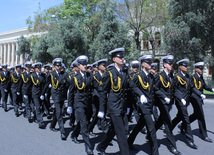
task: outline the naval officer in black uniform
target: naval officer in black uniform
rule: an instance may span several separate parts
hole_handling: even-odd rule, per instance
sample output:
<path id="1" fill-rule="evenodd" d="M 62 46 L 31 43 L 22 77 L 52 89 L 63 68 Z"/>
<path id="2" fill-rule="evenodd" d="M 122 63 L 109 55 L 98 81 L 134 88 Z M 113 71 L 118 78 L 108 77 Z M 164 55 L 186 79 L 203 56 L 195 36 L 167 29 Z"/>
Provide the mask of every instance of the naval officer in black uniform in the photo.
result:
<path id="1" fill-rule="evenodd" d="M 127 91 L 129 86 L 138 96 L 143 96 L 143 94 L 130 78 L 129 74 L 126 69 L 126 71 L 122 70 L 122 67 L 124 63 L 124 58 L 123 51 L 124 53 L 124 48 L 118 48 L 114 50 L 109 52 L 109 54 L 112 58 L 114 64 L 112 64 L 110 68 L 106 70 L 105 74 L 103 76 L 102 81 L 103 85 L 102 86 L 102 90 L 100 93 L 100 108 L 98 113 L 98 117 L 103 118 L 105 114 L 104 112 L 105 110 L 105 105 L 107 105 L 107 113 L 109 114 L 111 121 L 111 125 L 108 130 L 101 142 L 98 144 L 96 149 L 102 154 L 105 154 L 105 151 L 107 147 L 114 137 L 116 134 L 117 138 L 117 141 L 120 149 L 120 153 L 123 155 L 129 155 L 129 147 L 127 141 L 124 120 L 125 115 L 127 111 Z"/>
<path id="2" fill-rule="evenodd" d="M 191 94 L 190 76 L 187 74 L 188 68 L 189 59 L 183 59 L 177 62 L 180 70 L 178 73 L 174 78 L 173 83 L 174 81 L 174 90 L 175 104 L 178 110 L 178 112 L 176 116 L 172 121 L 172 131 L 176 125 L 182 120 L 182 121 L 184 124 L 184 133 L 186 137 L 186 143 L 190 148 L 197 149 L 197 147 L 194 143 L 193 137 L 190 124 L 189 119 L 187 108 L 188 104 L 189 106 L 190 92 Z"/>
<path id="3" fill-rule="evenodd" d="M 41 71 L 42 63 L 39 62 L 34 64 L 34 71 L 36 71 L 32 74 L 31 75 L 31 82 L 33 83 L 32 90 L 32 96 L 34 104 L 35 104 L 36 118 L 38 122 L 40 130 L 45 128 L 45 123 L 44 125 L 42 110 L 42 106 L 44 99 L 45 91 L 44 87 L 46 82 L 45 74 L 42 74 Z"/>
<path id="4" fill-rule="evenodd" d="M 14 73 L 12 74 L 11 75 L 11 88 L 12 98 L 14 109 L 14 111 L 17 118 L 19 115 L 18 108 L 21 103 L 20 104 L 21 100 L 21 96 L 22 98 L 21 93 L 22 80 L 21 75 L 21 66 L 22 68 L 21 64 L 15 66 L 16 69 Z"/>
<path id="5" fill-rule="evenodd" d="M 203 109 L 204 101 L 203 101 L 206 97 L 203 93 L 203 89 L 214 92 L 214 88 L 211 87 L 206 84 L 203 78 L 203 76 L 204 62 L 198 62 L 194 64 L 195 70 L 195 74 L 191 77 L 192 91 L 193 89 L 190 99 L 190 101 L 193 107 L 193 114 L 190 115 L 189 118 L 190 123 L 194 122 L 197 118 L 198 121 L 199 129 L 201 136 L 201 137 L 204 141 L 212 143 L 212 140 L 208 137 L 206 125 L 204 112 Z M 184 127 L 183 124 L 181 129 L 185 128 Z"/>
<path id="6" fill-rule="evenodd" d="M 23 80 L 22 83 L 22 91 L 23 99 L 25 106 L 25 113 L 27 114 L 25 114 L 28 119 L 29 123 L 32 123 L 31 112 L 33 112 L 33 104 L 31 103 L 32 101 L 32 85 L 31 76 L 30 78 L 31 74 L 32 62 L 29 62 L 29 61 L 25 63 L 26 71 L 21 74 L 22 80 Z"/>
<path id="7" fill-rule="evenodd" d="M 2 72 L 0 73 L 1 77 L 0 75 L 1 85 L 1 91 L 2 103 L 2 107 L 6 113 L 8 111 L 7 106 L 8 92 L 9 94 L 11 83 L 11 78 L 10 73 L 7 69 L 7 64 L 2 64 Z"/>
<path id="8" fill-rule="evenodd" d="M 181 154 L 177 149 L 174 136 L 172 132 L 172 124 L 170 114 L 170 110 L 174 101 L 173 79 L 173 75 L 171 71 L 172 71 L 173 63 L 174 56 L 170 55 L 163 57 L 161 60 L 163 63 L 164 70 L 160 73 L 155 76 L 155 90 L 156 102 L 160 112 L 160 115 L 158 119 L 155 124 L 155 127 L 157 131 L 164 123 L 165 128 L 165 132 L 168 140 L 168 148 L 170 152 L 176 155 L 180 155 Z"/>
<path id="9" fill-rule="evenodd" d="M 137 135 L 142 129 L 145 124 L 148 132 L 148 136 L 149 142 L 151 146 L 151 154 L 153 155 L 157 155 L 159 154 L 158 150 L 158 146 L 157 142 L 155 126 L 151 116 L 153 101 L 153 96 L 154 90 L 153 92 L 154 86 L 154 77 L 153 75 L 149 73 L 149 71 L 151 68 L 152 59 L 152 55 L 146 55 L 139 58 L 139 60 L 142 65 L 142 71 L 136 74 L 133 80 L 135 83 L 140 89 L 145 96 L 144 103 L 138 103 L 137 105 L 139 106 L 140 118 L 137 123 L 137 124 L 134 128 L 129 137 L 128 140 L 129 145 L 132 146 L 133 143 Z"/>
<path id="10" fill-rule="evenodd" d="M 82 55 L 77 58 L 78 66 L 80 72 L 77 73 L 73 78 L 74 82 L 74 86 L 70 86 L 69 93 L 69 99 L 67 112 L 70 113 L 72 112 L 72 108 L 76 109 L 75 110 L 75 116 L 77 124 L 71 135 L 71 139 L 76 143 L 79 143 L 77 139 L 77 138 L 81 132 L 85 146 L 85 150 L 88 155 L 94 154 L 93 153 L 93 148 L 89 138 L 89 131 L 88 127 L 90 115 L 89 112 L 90 112 L 92 96 L 93 82 L 93 75 L 88 72 L 86 72 L 87 68 L 88 57 L 84 55 Z"/>
<path id="11" fill-rule="evenodd" d="M 67 78 L 68 78 L 68 74 L 63 71 L 61 71 L 63 62 L 62 58 L 56 58 L 53 60 L 54 70 L 54 71 L 50 73 L 50 75 L 46 83 L 45 90 L 50 84 L 52 85 L 51 90 L 52 99 L 53 99 L 55 107 L 55 111 L 53 117 L 50 127 L 51 130 L 55 131 L 55 125 L 57 121 L 58 123 L 61 135 L 61 139 L 64 140 L 66 140 L 65 132 L 64 128 L 63 117 L 63 112 L 64 100 L 66 99 L 67 91 L 68 83 Z"/>

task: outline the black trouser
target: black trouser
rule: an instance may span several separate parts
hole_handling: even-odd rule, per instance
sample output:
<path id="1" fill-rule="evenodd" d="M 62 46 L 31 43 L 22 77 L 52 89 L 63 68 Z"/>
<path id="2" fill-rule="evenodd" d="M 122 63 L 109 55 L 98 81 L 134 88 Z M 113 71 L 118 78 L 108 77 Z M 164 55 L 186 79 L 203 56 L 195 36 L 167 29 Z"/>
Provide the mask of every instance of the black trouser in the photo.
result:
<path id="1" fill-rule="evenodd" d="M 157 102 L 159 103 L 158 106 L 160 113 L 160 115 L 158 119 L 155 124 L 156 132 L 164 123 L 165 128 L 165 132 L 169 143 L 169 147 L 173 147 L 177 149 L 174 136 L 172 132 L 172 125 L 171 118 L 169 113 L 170 111 L 171 105 L 167 104 L 163 104 L 162 102 Z"/>
<path id="2" fill-rule="evenodd" d="M 205 117 L 203 109 L 203 101 L 202 99 L 198 99 L 194 98 L 191 97 L 191 103 L 193 107 L 194 112 L 192 112 L 194 113 L 190 115 L 189 118 L 190 123 L 194 122 L 197 118 L 198 122 L 199 128 L 200 135 L 201 133 L 202 138 L 204 138 L 208 136 L 207 134 L 207 130 L 206 126 Z M 183 124 L 182 122 L 182 129 L 184 125 Z"/>
<path id="3" fill-rule="evenodd" d="M 147 113 L 144 114 L 142 111 L 145 111 L 143 110 L 142 109 L 141 114 L 139 119 L 136 125 L 130 135 L 128 139 L 128 144 L 131 145 L 132 145 L 137 135 L 142 129 L 145 125 L 146 125 L 148 136 L 149 141 L 151 148 L 151 154 L 153 155 L 157 155 L 159 154 L 158 149 L 158 145 L 156 136 L 156 132 L 154 122 L 152 119 L 151 114 Z M 140 109 L 144 108 L 146 107 L 141 107 L 144 105 L 140 105 Z"/>
<path id="4" fill-rule="evenodd" d="M 185 105 L 183 105 L 183 103 L 177 100 L 176 99 L 175 104 L 178 110 L 178 112 L 176 116 L 172 121 L 172 131 L 178 123 L 182 120 L 183 124 L 183 128 L 185 131 L 185 135 L 187 139 L 187 141 L 189 141 L 193 142 L 193 137 L 190 124 L 187 108 L 187 106 Z"/>
<path id="5" fill-rule="evenodd" d="M 126 136 L 125 125 L 124 126 L 124 121 L 123 116 L 124 118 L 125 114 L 122 116 L 115 116 L 114 114 L 110 114 L 111 122 L 111 124 L 108 131 L 103 138 L 103 140 L 99 143 L 97 147 L 102 151 L 105 151 L 107 147 L 114 137 L 116 133 L 117 138 L 117 142 L 119 146 L 120 150 L 120 153 L 123 155 L 129 155 L 129 148 Z"/>
<path id="6" fill-rule="evenodd" d="M 39 124 L 39 126 L 42 122 L 43 124 L 43 120 L 42 113 L 41 110 L 42 112 L 41 108 L 42 110 L 41 106 L 42 108 L 42 103 L 43 101 L 38 97 L 33 97 L 32 95 L 35 106 L 36 117 Z"/>
<path id="7" fill-rule="evenodd" d="M 50 98 L 51 94 L 45 94 L 44 105 L 43 104 L 44 112 L 47 114 L 51 113 L 50 112 L 50 106 L 51 108 L 50 102 Z"/>
<path id="8" fill-rule="evenodd" d="M 21 98 L 21 94 L 19 95 L 17 95 L 17 92 L 12 92 L 12 99 L 15 113 L 18 113 L 18 108 L 20 104 Z"/>
<path id="9" fill-rule="evenodd" d="M 8 92 L 5 92 L 4 88 L 1 89 L 2 103 L 2 108 L 4 108 L 4 110 L 7 110 L 7 102 L 8 96 Z"/>
<path id="10" fill-rule="evenodd" d="M 25 98 L 23 94 L 23 99 L 25 106 L 26 115 L 29 120 L 31 117 L 31 113 L 33 110 L 33 104 L 31 102 L 32 98 L 31 94 L 26 95 L 27 97 L 26 96 Z"/>
<path id="11" fill-rule="evenodd" d="M 88 108 L 76 108 L 75 111 L 75 115 L 77 124 L 71 135 L 71 137 L 78 137 L 80 133 L 81 132 L 83 140 L 84 140 L 85 145 L 87 145 L 92 151 L 92 147 L 89 137 L 88 122 L 89 114 L 86 112 L 88 112 Z"/>
<path id="12" fill-rule="evenodd" d="M 61 134 L 65 134 L 64 126 L 63 117 L 63 109 L 64 101 L 59 101 L 61 102 L 54 102 L 55 107 L 53 115 L 53 119 L 51 123 L 51 127 L 55 127 L 56 123 L 57 121 L 60 129 Z"/>
<path id="13" fill-rule="evenodd" d="M 70 116 L 70 124 L 73 125 L 74 125 L 75 121 L 75 109 L 73 107 L 73 111 L 71 115 Z"/>
<path id="14" fill-rule="evenodd" d="M 98 116 L 97 115 L 99 111 L 99 100 L 98 96 L 93 96 L 92 105 L 92 120 L 89 125 L 89 132 L 93 132 L 94 126 L 97 124 L 98 120 Z"/>

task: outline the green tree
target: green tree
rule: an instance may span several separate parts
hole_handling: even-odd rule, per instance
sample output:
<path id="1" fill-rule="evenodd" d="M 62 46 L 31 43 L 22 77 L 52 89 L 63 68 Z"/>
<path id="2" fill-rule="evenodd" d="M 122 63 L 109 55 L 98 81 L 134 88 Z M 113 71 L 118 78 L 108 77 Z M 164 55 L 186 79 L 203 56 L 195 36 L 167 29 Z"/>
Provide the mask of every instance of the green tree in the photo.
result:
<path id="1" fill-rule="evenodd" d="M 130 47 L 130 42 L 127 35 L 128 31 L 129 30 L 117 21 L 114 12 L 116 6 L 115 3 L 109 2 L 103 2 L 100 7 L 101 7 L 102 13 L 102 18 L 103 22 L 100 26 L 100 29 L 98 34 L 92 45 L 90 46 L 89 53 L 89 57 L 92 62 L 102 58 L 108 58 L 108 52 L 116 48 L 123 47 Z M 128 50 L 126 50 L 125 54 L 127 55 L 129 54 Z"/>
<path id="2" fill-rule="evenodd" d="M 32 53 L 30 46 L 30 42 L 29 39 L 28 39 L 23 36 L 21 36 L 18 40 L 18 47 L 19 47 L 17 51 L 18 56 L 19 55 L 24 54 L 29 54 L 31 57 Z"/>
<path id="3" fill-rule="evenodd" d="M 38 43 L 34 46 L 33 59 L 39 61 L 37 62 L 41 62 L 45 64 L 52 62 L 53 58 L 53 56 L 49 53 L 47 51 L 49 46 L 48 45 L 47 41 L 47 37 L 46 35 L 42 35 L 40 38 Z"/>
<path id="4" fill-rule="evenodd" d="M 171 17 L 170 22 L 167 23 L 165 30 L 165 38 L 166 48 L 167 52 L 173 52 L 177 58 L 182 58 L 184 55 L 189 58 L 193 61 L 202 61 L 207 54 L 207 51 L 212 50 L 212 43 L 211 39 L 213 35 L 214 25 L 211 20 L 214 19 L 214 0 L 191 0 L 193 1 L 187 0 L 172 0 L 169 6 L 169 10 Z M 210 62 L 212 59 L 210 56 Z"/>
<path id="5" fill-rule="evenodd" d="M 149 35 L 147 39 L 151 42 L 153 49 L 153 55 L 155 55 L 155 44 L 156 44 L 154 36 L 152 31 L 152 27 L 158 27 L 164 25 L 167 19 L 168 19 L 168 15 L 167 6 L 170 0 L 121 0 L 117 2 L 119 3 L 117 11 L 119 17 L 124 23 L 128 24 L 129 28 L 133 31 L 135 43 L 137 48 L 140 53 L 141 51 L 141 42 L 142 40 L 140 32 L 145 33 Z"/>
<path id="6" fill-rule="evenodd" d="M 63 58 L 63 60 L 66 65 L 70 65 L 73 60 L 77 58 L 76 57 L 82 54 L 86 54 L 85 43 L 85 39 L 82 34 L 79 28 L 79 24 L 73 20 L 70 16 L 69 18 L 65 20 L 62 20 L 59 22 L 59 26 L 48 33 L 47 40 L 48 47 L 47 52 L 54 58 L 59 57 Z"/>

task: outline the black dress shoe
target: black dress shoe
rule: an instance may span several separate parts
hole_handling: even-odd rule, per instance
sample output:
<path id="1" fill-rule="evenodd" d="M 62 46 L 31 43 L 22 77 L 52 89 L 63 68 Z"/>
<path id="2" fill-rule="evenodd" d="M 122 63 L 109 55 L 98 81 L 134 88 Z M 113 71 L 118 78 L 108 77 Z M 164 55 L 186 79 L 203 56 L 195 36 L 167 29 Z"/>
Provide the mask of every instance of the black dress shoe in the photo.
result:
<path id="1" fill-rule="evenodd" d="M 198 148 L 193 142 L 189 141 L 186 142 L 186 143 L 190 148 L 197 149 Z"/>
<path id="2" fill-rule="evenodd" d="M 87 154 L 88 155 L 94 155 L 93 150 L 88 147 L 90 146 L 86 145 L 85 146 L 85 150 Z"/>
<path id="3" fill-rule="evenodd" d="M 51 131 L 56 132 L 57 132 L 59 131 L 55 128 L 49 127 Z"/>
<path id="4" fill-rule="evenodd" d="M 205 142 L 213 143 L 212 139 L 208 138 L 210 137 L 204 137 L 206 138 L 202 138 L 202 140 L 207 141 Z"/>
<path id="5" fill-rule="evenodd" d="M 77 137 L 71 137 L 72 141 L 77 144 L 81 144 L 80 143 L 77 139 Z"/>
<path id="6" fill-rule="evenodd" d="M 180 153 L 176 148 L 172 147 L 168 147 L 169 151 L 173 154 L 177 155 L 181 155 L 181 151 Z"/>
<path id="7" fill-rule="evenodd" d="M 19 113 L 17 111 L 15 114 L 16 117 L 19 117 Z"/>
<path id="8" fill-rule="evenodd" d="M 6 112 L 8 112 L 8 110 L 6 109 L 3 110 Z"/>
<path id="9" fill-rule="evenodd" d="M 29 123 L 33 123 L 33 120 L 30 118 L 28 118 L 28 121 Z"/>
<path id="10" fill-rule="evenodd" d="M 101 151 L 97 146 L 96 149 L 99 155 L 106 155 L 105 151 Z"/>
<path id="11" fill-rule="evenodd" d="M 62 140 L 66 140 L 66 136 L 63 134 L 61 134 L 61 138 Z"/>
<path id="12" fill-rule="evenodd" d="M 39 124 L 39 128 L 41 129 L 45 129 L 45 124 L 42 122 L 43 123 Z"/>

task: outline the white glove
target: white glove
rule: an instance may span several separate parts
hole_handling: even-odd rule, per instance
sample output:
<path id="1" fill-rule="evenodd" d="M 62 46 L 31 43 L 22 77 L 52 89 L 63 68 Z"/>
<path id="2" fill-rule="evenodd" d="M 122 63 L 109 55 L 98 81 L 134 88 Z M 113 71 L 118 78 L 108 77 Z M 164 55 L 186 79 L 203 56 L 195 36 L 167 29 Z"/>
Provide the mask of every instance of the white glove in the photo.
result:
<path id="1" fill-rule="evenodd" d="M 20 92 L 17 92 L 17 95 L 20 95 Z"/>
<path id="2" fill-rule="evenodd" d="M 170 103 L 170 99 L 167 97 L 166 96 L 165 100 L 168 105 Z"/>
<path id="3" fill-rule="evenodd" d="M 44 100 L 44 95 L 41 95 L 40 98 L 42 100 Z"/>
<path id="4" fill-rule="evenodd" d="M 100 111 L 99 111 L 97 116 L 100 118 L 104 118 L 104 112 Z"/>
<path id="5" fill-rule="evenodd" d="M 181 102 L 184 104 L 182 105 L 186 105 L 186 101 L 183 99 L 181 99 Z"/>
<path id="6" fill-rule="evenodd" d="M 7 92 L 9 91 L 5 89 L 4 91 Z"/>
<path id="7" fill-rule="evenodd" d="M 142 103 L 147 103 L 148 102 L 146 97 L 143 95 L 141 95 L 140 100 L 141 103 L 144 104 Z"/>
<path id="8" fill-rule="evenodd" d="M 128 115 L 130 111 L 130 108 L 127 108 L 127 110 L 126 114 Z"/>
<path id="9" fill-rule="evenodd" d="M 24 98 L 27 99 L 28 99 L 28 95 L 24 95 Z"/>
<path id="10" fill-rule="evenodd" d="M 52 86 L 50 83 L 48 87 L 51 88 Z"/>
<path id="11" fill-rule="evenodd" d="M 70 114 L 72 113 L 72 107 L 68 107 L 67 109 L 67 113 Z"/>
<path id="12" fill-rule="evenodd" d="M 214 88 L 212 88 L 212 92 L 214 92 Z"/>
<path id="13" fill-rule="evenodd" d="M 201 97 L 203 100 L 207 98 L 206 97 L 204 94 L 201 94 Z"/>
<path id="14" fill-rule="evenodd" d="M 46 92 L 45 94 L 46 98 L 48 94 Z"/>

